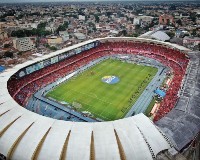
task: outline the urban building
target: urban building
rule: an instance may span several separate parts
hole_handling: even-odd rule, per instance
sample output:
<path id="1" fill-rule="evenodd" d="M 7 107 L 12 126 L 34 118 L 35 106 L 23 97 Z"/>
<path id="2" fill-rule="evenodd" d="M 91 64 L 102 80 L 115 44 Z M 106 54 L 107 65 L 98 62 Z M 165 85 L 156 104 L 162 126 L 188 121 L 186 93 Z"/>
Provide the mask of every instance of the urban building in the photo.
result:
<path id="1" fill-rule="evenodd" d="M 79 40 L 85 40 L 86 38 L 86 36 L 82 33 L 74 33 L 75 38 L 77 38 Z"/>
<path id="2" fill-rule="evenodd" d="M 55 45 L 63 43 L 62 42 L 62 38 L 57 36 L 52 36 L 48 38 L 47 41 L 49 45 Z"/>
<path id="3" fill-rule="evenodd" d="M 199 50 L 200 46 L 199 48 L 200 42 L 200 38 L 198 37 L 185 36 L 183 39 L 183 44 L 184 46 L 189 48 L 193 48 L 193 50 Z"/>
<path id="4" fill-rule="evenodd" d="M 165 15 L 160 15 L 159 18 L 159 24 L 161 25 L 165 25 L 174 24 L 174 17 L 172 15 L 168 15 L 164 14 Z"/>
<path id="5" fill-rule="evenodd" d="M 35 44 L 36 38 L 34 37 L 26 37 L 22 38 L 17 38 L 13 39 L 13 44 L 14 48 L 20 51 L 26 51 L 31 50 L 35 48 Z"/>
<path id="6" fill-rule="evenodd" d="M 62 38 L 63 40 L 63 42 L 65 42 L 69 40 L 69 35 L 67 31 L 60 31 L 59 34 Z"/>

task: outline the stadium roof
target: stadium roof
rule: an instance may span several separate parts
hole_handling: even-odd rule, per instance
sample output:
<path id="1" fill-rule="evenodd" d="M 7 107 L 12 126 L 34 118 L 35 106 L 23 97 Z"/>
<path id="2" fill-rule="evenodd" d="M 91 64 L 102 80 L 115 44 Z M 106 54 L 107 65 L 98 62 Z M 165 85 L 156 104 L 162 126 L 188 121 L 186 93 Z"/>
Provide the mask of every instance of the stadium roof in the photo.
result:
<path id="1" fill-rule="evenodd" d="M 198 72 L 198 71 L 200 67 L 200 56 L 199 52 L 195 53 L 194 52 L 190 54 L 189 53 L 190 58 L 190 62 L 188 70 L 189 70 L 185 83 L 178 102 L 175 108 L 168 114 L 156 123 L 165 133 L 176 145 L 177 150 L 181 150 L 187 144 L 196 137 L 200 130 L 200 99 L 199 101 L 200 93 L 200 72 Z"/>
<path id="2" fill-rule="evenodd" d="M 170 148 L 170 145 L 153 123 L 146 117 L 142 114 L 129 118 L 111 122 L 88 123 L 84 122 L 68 122 L 56 120 L 41 116 L 31 112 L 17 105 L 13 108 L 5 106 L 11 106 L 10 102 L 6 102 L 1 106 L 0 111 L 1 116 L 0 119 L 0 129 L 1 133 L 0 144 L 0 152 L 8 157 L 7 158 L 23 160 L 30 159 L 37 156 L 37 159 L 58 159 L 62 156 L 64 156 L 68 159 L 86 160 L 90 159 L 91 152 L 95 152 L 95 159 L 120 159 L 121 150 L 118 148 L 121 146 L 125 155 L 126 159 L 146 159 L 150 160 L 161 151 Z M 12 155 L 10 155 L 10 151 L 14 151 Z M 93 144 L 93 148 L 91 148 L 91 144 Z M 62 155 L 63 152 L 67 155 Z"/>
<path id="3" fill-rule="evenodd" d="M 153 40 L 130 38 L 124 38 L 121 37 L 117 38 L 105 38 L 92 40 L 75 45 L 62 50 L 58 51 L 52 53 L 18 65 L 13 68 L 8 69 L 0 74 L 0 152 L 8 158 L 21 160 L 35 158 L 43 160 L 44 159 L 58 159 L 62 157 L 64 159 L 82 159 L 80 160 L 88 159 L 95 153 L 95 159 L 120 159 L 121 156 L 125 156 L 128 159 L 153 159 L 158 153 L 171 147 L 170 144 L 163 134 L 147 117 L 142 114 L 137 115 L 133 117 L 123 119 L 115 121 L 91 123 L 81 122 L 69 122 L 57 120 L 42 116 L 27 110 L 15 102 L 8 92 L 7 86 L 7 82 L 12 75 L 22 68 L 33 63 L 49 58 L 72 49 L 97 40 L 107 41 L 109 40 L 113 41 L 117 40 L 119 41 L 124 40 L 151 41 L 160 44 L 160 43 L 170 47 L 176 47 L 169 43 L 160 42 Z M 165 125 L 160 127 L 165 131 L 166 131 Z M 177 49 L 184 49 L 184 46 Z M 172 139 L 177 143 L 179 142 L 175 141 L 172 135 Z M 200 115 L 196 115 L 197 118 Z"/>
<path id="4" fill-rule="evenodd" d="M 140 36 L 140 38 L 145 38 L 154 39 L 158 40 L 163 41 L 169 40 L 170 38 L 165 32 L 161 31 L 149 31 L 145 33 Z"/>

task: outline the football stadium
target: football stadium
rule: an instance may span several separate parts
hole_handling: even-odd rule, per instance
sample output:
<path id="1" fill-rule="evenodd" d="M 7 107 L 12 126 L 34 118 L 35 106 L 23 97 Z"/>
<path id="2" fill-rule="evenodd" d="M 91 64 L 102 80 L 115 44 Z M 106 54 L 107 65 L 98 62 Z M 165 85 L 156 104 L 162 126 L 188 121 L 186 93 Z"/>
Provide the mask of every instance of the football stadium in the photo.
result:
<path id="1" fill-rule="evenodd" d="M 83 42 L 23 63 L 8 69 L 0 74 L 0 155 L 6 159 L 15 159 L 19 160 L 36 159 L 65 159 L 84 160 L 109 159 L 120 160 L 181 159 L 189 159 L 189 153 L 197 154 L 195 149 L 199 145 L 200 115 L 199 101 L 200 83 L 199 75 L 200 61 L 200 55 L 184 47 L 169 43 L 141 38 L 125 37 L 109 37 L 95 39 Z"/>
<path id="2" fill-rule="evenodd" d="M 71 106 L 73 103 L 81 105 L 79 109 L 77 105 L 77 110 L 89 112 L 96 117 L 106 120 L 112 120 L 119 119 L 123 118 L 128 111 L 132 104 L 136 101 L 138 97 L 153 77 L 150 74 L 150 73 L 154 76 L 156 69 L 151 67 L 134 65 L 114 60 L 107 60 L 89 69 L 77 77 L 76 77 L 70 81 L 63 84 L 56 88 L 52 91 L 47 94 L 47 97 L 56 99 L 58 101 L 70 102 Z M 114 76 L 103 76 L 105 75 L 116 75 Z"/>

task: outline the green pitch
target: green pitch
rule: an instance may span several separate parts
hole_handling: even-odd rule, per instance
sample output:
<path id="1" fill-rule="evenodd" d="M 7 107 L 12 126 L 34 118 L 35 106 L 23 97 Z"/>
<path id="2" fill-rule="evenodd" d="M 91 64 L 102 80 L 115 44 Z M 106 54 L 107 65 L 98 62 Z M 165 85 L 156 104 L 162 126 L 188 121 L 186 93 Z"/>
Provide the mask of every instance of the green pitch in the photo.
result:
<path id="1" fill-rule="evenodd" d="M 81 105 L 75 109 L 80 112 L 87 111 L 91 113 L 93 117 L 98 118 L 109 121 L 119 119 L 124 117 L 149 83 L 157 72 L 157 68 L 122 62 L 118 60 L 109 59 L 102 62 L 87 70 L 66 82 L 60 85 L 46 95 L 46 97 L 51 97 L 59 101 L 63 101 L 67 102 L 72 105 L 76 102 Z M 102 81 L 102 77 L 111 75 L 117 76 L 121 80 L 115 84 L 108 84 Z"/>

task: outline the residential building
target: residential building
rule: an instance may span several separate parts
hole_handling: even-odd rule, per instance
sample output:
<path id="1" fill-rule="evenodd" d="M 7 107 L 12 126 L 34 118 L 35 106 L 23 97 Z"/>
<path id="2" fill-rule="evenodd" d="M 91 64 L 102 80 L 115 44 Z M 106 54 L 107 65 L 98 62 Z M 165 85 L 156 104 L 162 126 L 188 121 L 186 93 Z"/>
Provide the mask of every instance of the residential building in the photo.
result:
<path id="1" fill-rule="evenodd" d="M 141 19 L 138 17 L 134 17 L 134 19 L 133 24 L 136 25 L 140 25 L 141 23 Z"/>
<path id="2" fill-rule="evenodd" d="M 85 16 L 81 15 L 79 15 L 79 20 L 83 20 L 84 21 L 85 20 Z"/>
<path id="3" fill-rule="evenodd" d="M 59 31 L 59 34 L 62 38 L 64 43 L 65 42 L 69 40 L 69 35 L 67 31 Z"/>
<path id="4" fill-rule="evenodd" d="M 183 40 L 183 44 L 184 46 L 191 45 L 196 46 L 200 44 L 200 38 L 198 37 L 193 37 L 185 36 Z"/>
<path id="5" fill-rule="evenodd" d="M 79 40 L 85 40 L 86 38 L 86 36 L 82 33 L 74 33 L 74 36 Z"/>
<path id="6" fill-rule="evenodd" d="M 174 17 L 172 15 L 168 15 L 164 14 L 165 15 L 160 15 L 159 18 L 159 24 L 163 25 L 174 24 Z"/>
<path id="7" fill-rule="evenodd" d="M 49 45 L 54 45 L 61 44 L 63 42 L 62 37 L 56 36 L 52 36 L 48 38 L 47 41 Z"/>
<path id="8" fill-rule="evenodd" d="M 154 17 L 148 16 L 136 16 L 138 17 L 134 17 L 133 25 L 134 24 L 135 25 L 148 24 L 152 22 L 153 18 Z"/>
<path id="9" fill-rule="evenodd" d="M 31 50 L 35 48 L 35 42 L 36 38 L 34 37 L 26 37 L 22 38 L 14 38 L 13 40 L 13 44 L 14 48 L 20 51 L 26 51 Z"/>

